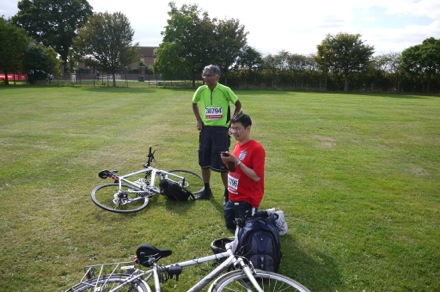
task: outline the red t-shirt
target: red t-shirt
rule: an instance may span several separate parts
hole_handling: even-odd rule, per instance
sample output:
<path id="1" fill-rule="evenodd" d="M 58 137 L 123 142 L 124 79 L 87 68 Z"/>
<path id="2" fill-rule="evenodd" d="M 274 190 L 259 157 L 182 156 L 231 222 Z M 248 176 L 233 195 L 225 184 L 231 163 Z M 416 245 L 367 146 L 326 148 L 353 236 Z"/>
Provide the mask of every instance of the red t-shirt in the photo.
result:
<path id="1" fill-rule="evenodd" d="M 261 144 L 254 140 L 251 140 L 242 145 L 237 142 L 232 153 L 246 166 L 254 170 L 256 174 L 261 178 L 257 183 L 244 174 L 240 167 L 235 167 L 235 172 L 228 172 L 228 183 L 229 199 L 233 202 L 245 201 L 255 208 L 258 208 L 261 202 L 264 192 L 264 175 L 265 151 Z"/>

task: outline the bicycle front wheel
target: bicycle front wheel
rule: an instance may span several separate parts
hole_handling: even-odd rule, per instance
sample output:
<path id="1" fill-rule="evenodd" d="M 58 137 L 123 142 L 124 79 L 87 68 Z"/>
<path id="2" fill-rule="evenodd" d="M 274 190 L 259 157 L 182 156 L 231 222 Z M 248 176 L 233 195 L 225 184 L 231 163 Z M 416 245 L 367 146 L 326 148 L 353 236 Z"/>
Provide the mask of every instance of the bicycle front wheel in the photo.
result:
<path id="1" fill-rule="evenodd" d="M 202 177 L 198 174 L 192 171 L 180 169 L 172 169 L 174 170 L 169 170 L 168 172 L 185 178 L 185 183 L 182 187 L 189 191 L 194 195 L 199 194 L 204 191 L 204 185 Z M 167 176 L 166 178 L 177 182 L 181 182 L 175 177 L 171 176 Z"/>
<path id="2" fill-rule="evenodd" d="M 305 286 L 294 280 L 280 274 L 260 270 L 256 270 L 256 274 L 254 276 L 260 286 L 265 292 L 288 291 L 310 292 Z M 242 271 L 232 271 L 218 278 L 211 286 L 209 291 L 213 292 L 220 291 L 258 291 L 253 286 L 246 274 Z"/>
<path id="3" fill-rule="evenodd" d="M 105 210 L 118 213 L 133 213 L 141 210 L 145 208 L 149 202 L 149 197 L 141 193 L 137 190 L 130 186 L 126 185 L 122 185 L 120 190 L 118 183 L 111 183 L 98 186 L 92 191 L 91 196 L 92 201 L 99 207 Z"/>
<path id="4" fill-rule="evenodd" d="M 138 279 L 127 283 L 126 282 L 128 281 L 131 275 L 127 274 L 114 274 L 114 275 L 97 278 L 82 282 L 66 290 L 66 292 L 77 292 L 88 291 L 92 292 L 97 291 L 110 291 L 115 288 L 124 283 L 126 284 L 114 291 L 130 291 L 145 292 L 143 291 L 151 292 L 151 288 L 142 280 Z"/>

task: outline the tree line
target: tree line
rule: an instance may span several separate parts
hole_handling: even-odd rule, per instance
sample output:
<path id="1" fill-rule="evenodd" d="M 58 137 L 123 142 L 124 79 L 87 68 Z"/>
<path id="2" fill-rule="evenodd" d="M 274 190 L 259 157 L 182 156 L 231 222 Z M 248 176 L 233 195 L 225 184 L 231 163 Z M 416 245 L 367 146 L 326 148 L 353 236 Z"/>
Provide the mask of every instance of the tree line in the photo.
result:
<path id="1" fill-rule="evenodd" d="M 222 82 L 230 86 L 246 88 L 282 88 L 298 90 L 402 92 L 438 93 L 440 89 L 440 40 L 432 37 L 415 46 L 410 47 L 401 52 L 396 52 L 375 56 L 374 47 L 365 43 L 360 34 L 339 33 L 335 35 L 327 35 L 317 47 L 317 52 L 308 56 L 282 51 L 264 56 L 246 43 L 248 33 L 239 20 L 210 18 L 208 12 L 202 10 L 195 4 L 178 6 L 170 1 L 167 24 L 162 32 L 163 40 L 156 52 L 156 59 L 150 70 L 168 80 L 179 79 L 192 80 L 193 87 L 200 78 L 203 67 L 208 64 L 218 64 L 222 70 Z M 115 85 L 115 75 L 124 73 L 132 62 L 137 62 L 143 66 L 137 43 L 133 43 L 134 32 L 127 17 L 122 12 L 108 13 L 94 12 L 87 0 L 20 0 L 18 4 L 19 12 L 9 20 L 0 17 L 0 70 L 4 73 L 26 72 L 30 83 L 49 76 L 77 70 L 77 65 L 80 61 L 90 68 L 112 75 Z"/>

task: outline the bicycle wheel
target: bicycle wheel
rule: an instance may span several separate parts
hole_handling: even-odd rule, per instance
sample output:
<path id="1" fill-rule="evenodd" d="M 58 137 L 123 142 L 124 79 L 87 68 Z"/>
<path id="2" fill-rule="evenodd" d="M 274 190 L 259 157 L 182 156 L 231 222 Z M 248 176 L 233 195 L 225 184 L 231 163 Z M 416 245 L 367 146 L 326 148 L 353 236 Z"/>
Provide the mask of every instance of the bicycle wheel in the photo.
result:
<path id="1" fill-rule="evenodd" d="M 185 184 L 183 187 L 194 195 L 199 194 L 204 191 L 204 185 L 202 177 L 198 174 L 192 171 L 180 169 L 174 169 L 167 172 L 169 172 L 185 178 Z M 166 178 L 175 181 L 179 182 L 180 181 L 176 178 L 171 176 L 167 176 Z"/>
<path id="2" fill-rule="evenodd" d="M 260 286 L 265 292 L 286 291 L 291 291 L 310 292 L 307 288 L 298 282 L 285 276 L 276 273 L 259 270 L 256 270 L 256 274 L 254 276 Z M 218 291 L 256 291 L 252 284 L 243 271 L 232 271 L 218 278 L 212 285 L 209 290 L 213 292 Z"/>
<path id="3" fill-rule="evenodd" d="M 105 276 L 98 279 L 97 278 L 86 281 L 78 284 L 72 287 L 64 292 L 71 292 L 92 291 L 90 292 L 99 291 L 109 291 L 113 289 L 123 283 L 129 279 L 131 275 L 127 274 L 116 274 L 109 276 Z M 145 292 L 143 291 L 151 292 L 151 288 L 143 280 L 137 279 L 129 283 L 127 283 L 122 287 L 115 291 Z"/>
<path id="4" fill-rule="evenodd" d="M 138 193 L 140 192 L 131 187 L 126 185 L 122 185 L 122 190 L 119 190 L 119 183 L 111 183 L 98 186 L 92 191 L 91 196 L 93 202 L 99 207 L 105 210 L 118 213 L 131 213 L 139 211 L 145 208 L 149 202 L 149 197 Z"/>

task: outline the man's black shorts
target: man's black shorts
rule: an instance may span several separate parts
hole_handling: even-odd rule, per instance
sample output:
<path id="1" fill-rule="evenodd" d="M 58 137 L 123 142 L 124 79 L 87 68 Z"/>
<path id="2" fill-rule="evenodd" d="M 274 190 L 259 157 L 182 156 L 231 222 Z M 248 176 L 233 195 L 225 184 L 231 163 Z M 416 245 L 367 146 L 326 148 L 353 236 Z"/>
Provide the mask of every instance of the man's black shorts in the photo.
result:
<path id="1" fill-rule="evenodd" d="M 226 166 L 223 163 L 220 157 L 220 153 L 223 151 L 228 151 L 230 146 L 230 138 L 229 133 L 227 127 L 215 126 L 203 126 L 199 136 L 199 165 L 203 168 L 209 168 L 215 171 L 226 172 L 228 171 Z"/>

